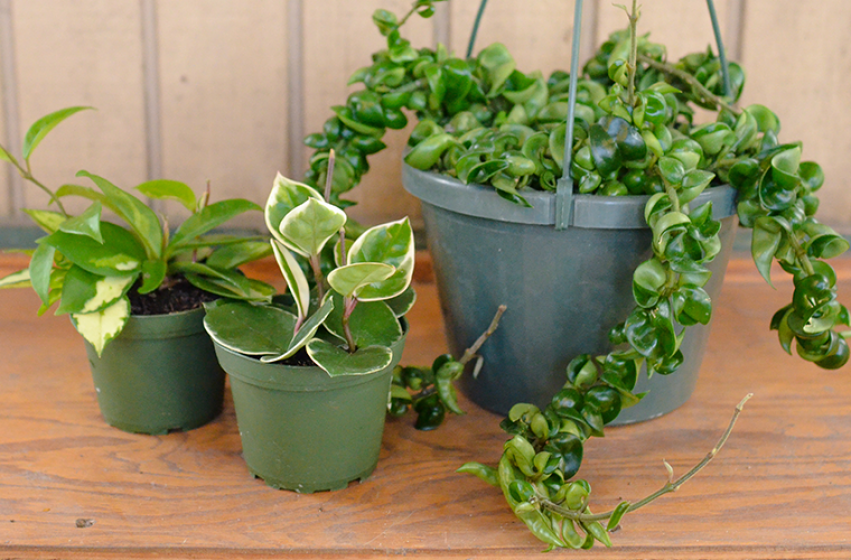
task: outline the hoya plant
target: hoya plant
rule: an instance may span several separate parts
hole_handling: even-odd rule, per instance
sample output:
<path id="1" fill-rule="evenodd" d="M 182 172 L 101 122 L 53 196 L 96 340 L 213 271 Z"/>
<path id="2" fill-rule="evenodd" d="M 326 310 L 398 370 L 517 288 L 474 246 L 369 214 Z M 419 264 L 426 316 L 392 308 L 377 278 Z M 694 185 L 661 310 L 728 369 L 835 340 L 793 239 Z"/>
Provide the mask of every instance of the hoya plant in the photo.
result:
<path id="1" fill-rule="evenodd" d="M 344 211 L 331 204 L 315 188 L 288 179 L 278 174 L 265 207 L 266 224 L 272 237 L 270 244 L 287 286 L 289 301 L 257 302 L 221 300 L 208 304 L 205 326 L 211 337 L 221 346 L 266 362 L 306 363 L 315 364 L 332 376 L 369 374 L 386 368 L 392 361 L 391 345 L 403 335 L 401 319 L 414 303 L 415 295 L 410 286 L 414 265 L 414 241 L 408 218 L 369 228 L 353 240 L 346 237 L 347 216 Z"/>
<path id="2" fill-rule="evenodd" d="M 30 157 L 47 133 L 65 119 L 87 107 L 71 107 L 47 115 L 31 126 L 25 137 L 20 160 L 0 145 L 0 157 L 13 165 L 23 178 L 49 195 L 52 210 L 29 209 L 24 211 L 47 234 L 37 240 L 28 268 L 0 279 L 0 287 L 32 287 L 42 301 L 40 316 L 57 303 L 56 314 L 69 314 L 76 328 L 100 356 L 107 344 L 121 333 L 132 313 L 131 299 L 168 292 L 181 278 L 205 293 L 254 301 L 269 301 L 275 291 L 271 286 L 246 278 L 236 267 L 268 254 L 268 246 L 257 239 L 209 233 L 239 214 L 262 208 L 246 199 L 231 199 L 209 204 L 209 191 L 197 196 L 189 186 L 178 181 L 156 180 L 143 183 L 133 188 L 139 195 L 157 200 L 176 200 L 192 214 L 172 233 L 165 217 L 159 215 L 137 196 L 92 173 L 81 171 L 76 176 L 89 180 L 95 187 L 67 184 L 55 190 L 48 188 L 31 173 Z M 68 196 L 81 197 L 90 203 L 79 215 L 70 215 L 62 202 Z M 105 219 L 104 212 L 109 210 L 119 224 Z"/>
<path id="3" fill-rule="evenodd" d="M 310 185 L 329 180 L 334 204 L 350 204 L 341 198 L 369 169 L 367 157 L 382 150 L 387 130 L 405 128 L 410 113 L 418 120 L 408 140 L 407 165 L 493 188 L 494 194 L 524 207 L 531 190 L 557 191 L 566 179 L 575 193 L 609 196 L 647 195 L 644 217 L 652 232 L 651 257 L 636 268 L 631 285 L 636 307 L 609 334 L 615 350 L 605 355 L 580 354 L 567 367 L 565 385 L 545 408 L 518 403 L 501 425 L 511 437 L 497 467 L 471 463 L 461 469 L 501 488 L 513 512 L 550 547 L 588 548 L 596 541 L 609 545 L 609 532 L 617 527 L 620 517 L 662 494 L 599 515 L 589 512 L 590 485 L 576 477 L 582 461 L 585 440 L 604 435 L 604 427 L 643 396 L 634 392 L 639 373 L 669 375 L 683 363 L 682 340 L 686 328 L 710 322 L 713 305 L 705 289 L 710 273 L 707 266 L 720 251 L 719 222 L 713 218 L 711 205 L 694 202 L 703 190 L 727 183 L 736 189 L 739 223 L 753 230 L 751 250 L 757 268 L 770 284 L 769 268 L 775 260 L 795 280 L 792 301 L 775 313 L 768 326 L 778 332 L 782 349 L 826 369 L 840 368 L 849 360 L 849 312 L 837 299 L 835 270 L 825 261 L 846 251 L 850 244 L 816 217 L 824 176 L 818 163 L 803 160 L 802 143 L 780 141 L 780 118 L 765 105 L 736 106 L 746 81 L 743 69 L 733 62 L 727 67 L 711 49 L 671 61 L 665 47 L 637 34 L 638 9 L 633 0 L 627 29 L 611 35 L 577 75 L 575 105 L 569 104 L 571 81 L 568 72 L 521 72 L 507 48 L 499 42 L 460 59 L 441 46 L 415 49 L 399 29 L 414 14 L 430 17 L 438 0 L 417 0 L 403 17 L 378 9 L 372 19 L 388 44 L 350 78 L 349 85 L 362 84 L 305 143 L 315 151 L 305 180 Z M 330 169 L 326 160 L 331 149 L 340 154 L 340 165 Z"/>

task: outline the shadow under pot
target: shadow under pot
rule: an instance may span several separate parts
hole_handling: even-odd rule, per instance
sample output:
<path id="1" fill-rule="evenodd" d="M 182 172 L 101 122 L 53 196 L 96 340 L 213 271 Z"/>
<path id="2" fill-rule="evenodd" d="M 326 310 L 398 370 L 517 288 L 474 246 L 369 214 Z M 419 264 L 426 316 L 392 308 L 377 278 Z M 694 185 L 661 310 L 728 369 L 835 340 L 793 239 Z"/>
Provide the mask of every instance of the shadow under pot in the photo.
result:
<path id="1" fill-rule="evenodd" d="M 222 411 L 225 375 L 218 363 L 212 343 L 203 326 L 204 308 L 161 315 L 131 316 L 119 336 L 107 344 L 99 358 L 90 343 L 85 343 L 101 413 L 109 425 L 128 432 L 157 435 L 197 428 L 213 420 Z"/>
<path id="2" fill-rule="evenodd" d="M 405 340 L 404 335 L 390 347 L 394 357 L 387 367 L 372 374 L 330 376 L 319 367 L 266 363 L 215 344 L 220 363 L 229 376 L 244 457 L 251 475 L 262 479 L 271 487 L 305 493 L 343 489 L 352 481 L 366 479 L 376 468 L 380 451 L 393 369 L 400 359 Z M 407 326 L 403 321 L 403 332 L 407 333 Z"/>

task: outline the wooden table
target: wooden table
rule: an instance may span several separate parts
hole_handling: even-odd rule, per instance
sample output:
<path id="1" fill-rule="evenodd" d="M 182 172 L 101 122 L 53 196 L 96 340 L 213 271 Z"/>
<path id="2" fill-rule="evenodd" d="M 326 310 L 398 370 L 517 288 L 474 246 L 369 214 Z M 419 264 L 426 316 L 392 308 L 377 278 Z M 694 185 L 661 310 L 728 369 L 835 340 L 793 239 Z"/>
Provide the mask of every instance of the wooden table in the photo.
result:
<path id="1" fill-rule="evenodd" d="M 82 343 L 65 317 L 36 317 L 37 299 L 29 290 L 0 290 L 0 388 L 3 392 L 0 416 L 0 558 L 158 558 L 235 559 L 283 557 L 312 559 L 429 558 L 457 560 L 471 558 L 538 558 L 542 547 L 511 514 L 498 491 L 454 469 L 468 461 L 496 462 L 505 436 L 497 426 L 499 418 L 463 401 L 469 415 L 452 418 L 436 432 L 416 432 L 409 417 L 388 421 L 379 466 L 371 478 L 340 492 L 303 495 L 273 490 L 249 476 L 240 454 L 240 441 L 229 396 L 222 416 L 203 429 L 157 437 L 128 434 L 107 426 L 99 415 Z M 825 372 L 783 353 L 766 325 L 771 314 L 788 300 L 791 282 L 777 281 L 777 292 L 767 287 L 746 258 L 732 260 L 722 296 L 717 303 L 710 341 L 696 394 L 685 406 L 661 419 L 608 431 L 608 437 L 588 443 L 582 473 L 592 484 L 598 510 L 647 494 L 665 482 L 664 457 L 680 474 L 702 458 L 725 427 L 735 404 L 748 392 L 754 393 L 726 447 L 713 463 L 680 490 L 624 520 L 612 550 L 552 553 L 577 557 L 690 559 L 851 558 L 851 371 Z M 410 316 L 411 326 L 405 362 L 424 364 L 446 349 L 435 289 L 424 267 L 417 284 L 420 300 Z M 851 301 L 851 260 L 837 261 L 845 302 Z M 0 275 L 24 263 L 21 257 L 5 256 L 0 261 Z"/>

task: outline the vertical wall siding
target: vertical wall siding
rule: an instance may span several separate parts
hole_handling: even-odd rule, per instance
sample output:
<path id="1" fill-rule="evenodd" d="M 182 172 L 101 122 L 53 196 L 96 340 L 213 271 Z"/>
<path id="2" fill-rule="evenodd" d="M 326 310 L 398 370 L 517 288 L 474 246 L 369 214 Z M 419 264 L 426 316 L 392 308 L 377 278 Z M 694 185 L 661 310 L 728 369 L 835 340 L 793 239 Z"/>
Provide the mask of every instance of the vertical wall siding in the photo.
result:
<path id="1" fill-rule="evenodd" d="M 370 18 L 379 6 L 402 14 L 410 5 L 410 0 L 180 0 L 77 0 L 0 0 L 0 140 L 19 142 L 32 120 L 66 105 L 93 105 L 99 110 L 76 115 L 54 131 L 33 157 L 33 166 L 51 186 L 73 181 L 76 170 L 88 169 L 127 187 L 157 175 L 183 180 L 199 190 L 210 180 L 215 197 L 243 196 L 262 203 L 276 171 L 300 178 L 311 152 L 300 144 L 301 135 L 320 130 L 334 104 L 341 104 L 355 88 L 345 85 L 349 74 L 370 62 L 369 54 L 384 45 Z M 851 51 L 844 47 L 844 33 L 851 23 L 851 4 L 842 0 L 715 0 L 731 57 L 741 59 L 749 75 L 744 103 L 761 102 L 776 110 L 784 124 L 781 140 L 803 139 L 806 158 L 822 162 L 828 181 L 821 194 L 824 220 L 845 232 L 851 231 L 851 160 L 845 156 L 851 143 L 849 111 L 841 110 L 847 97 Z M 477 49 L 497 40 L 509 45 L 521 70 L 567 68 L 570 53 L 573 2 L 566 0 L 490 0 L 479 34 Z M 360 202 L 353 214 L 368 224 L 419 212 L 417 202 L 400 188 L 399 160 L 406 132 L 388 131 L 388 151 L 370 158 L 372 170 L 350 197 Z M 714 40 L 704 0 L 656 0 L 644 3 L 640 29 L 668 46 L 671 59 L 704 48 Z M 417 46 L 443 41 L 458 55 L 464 55 L 478 0 L 452 0 L 438 6 L 439 13 L 431 20 L 413 19 L 403 32 Z M 613 30 L 625 27 L 625 14 L 607 2 L 587 0 L 582 37 L 583 59 Z M 12 221 L 19 205 L 45 207 L 45 197 L 28 186 L 17 192 L 5 167 L 0 175 L 0 224 Z M 182 217 L 179 209 L 168 207 L 175 223 Z"/>

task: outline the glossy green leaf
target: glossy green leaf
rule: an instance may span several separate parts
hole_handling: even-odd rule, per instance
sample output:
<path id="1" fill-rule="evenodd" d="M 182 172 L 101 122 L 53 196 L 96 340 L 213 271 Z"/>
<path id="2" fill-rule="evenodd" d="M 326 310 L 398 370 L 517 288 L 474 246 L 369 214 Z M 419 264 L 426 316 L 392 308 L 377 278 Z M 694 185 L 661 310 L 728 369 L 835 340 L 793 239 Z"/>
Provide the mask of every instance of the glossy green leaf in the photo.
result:
<path id="1" fill-rule="evenodd" d="M 189 186 L 182 182 L 164 179 L 160 179 L 145 182 L 135 187 L 141 194 L 152 199 L 163 200 L 176 200 L 188 210 L 193 213 L 196 211 L 198 202 L 194 192 Z"/>
<path id="2" fill-rule="evenodd" d="M 282 355 L 288 350 L 298 318 L 291 313 L 278 307 L 272 306 L 253 305 L 247 302 L 229 301 L 219 301 L 214 305 L 207 305 L 204 325 L 211 338 L 222 346 L 243 354 L 256 356 L 273 355 Z"/>
<path id="3" fill-rule="evenodd" d="M 91 344 L 98 356 L 102 355 L 104 347 L 122 331 L 130 315 L 130 304 L 127 297 L 123 297 L 108 307 L 92 313 L 81 313 L 71 315 L 75 327 L 85 340 Z"/>
<path id="4" fill-rule="evenodd" d="M 141 271 L 142 284 L 138 289 L 138 294 L 144 294 L 149 293 L 159 288 L 164 281 L 168 270 L 168 266 L 166 262 L 162 260 L 147 260 L 142 262 Z"/>
<path id="5" fill-rule="evenodd" d="M 353 243 L 348 252 L 348 263 L 380 263 L 394 267 L 394 272 L 387 278 L 372 282 L 359 289 L 357 296 L 362 301 L 372 301 L 393 298 L 403 293 L 409 286 L 413 276 L 415 249 L 413 232 L 407 216 L 401 220 L 372 227 L 366 231 Z"/>
<path id="6" fill-rule="evenodd" d="M 404 292 L 397 296 L 383 301 L 390 307 L 390 308 L 395 316 L 398 318 L 405 316 L 415 304 L 417 297 L 416 293 L 410 285 Z"/>
<path id="7" fill-rule="evenodd" d="M 461 466 L 456 472 L 474 475 L 491 486 L 499 486 L 499 483 L 496 469 L 476 462 L 468 462 Z"/>
<path id="8" fill-rule="evenodd" d="M 319 338 L 314 338 L 307 345 L 307 351 L 312 360 L 332 377 L 347 375 L 364 375 L 377 372 L 389 366 L 392 361 L 392 352 L 389 348 L 381 346 L 371 346 L 358 348 L 356 352 L 350 353 L 337 346 Z"/>
<path id="9" fill-rule="evenodd" d="M 635 271 L 633 277 L 633 294 L 635 299 L 639 306 L 647 308 L 653 306 L 658 302 L 661 292 L 667 281 L 667 272 L 663 264 L 655 257 L 640 264 Z"/>
<path id="10" fill-rule="evenodd" d="M 49 295 L 51 274 L 53 268 L 55 253 L 55 248 L 47 243 L 43 243 L 39 239 L 39 243 L 31 258 L 28 269 L 28 273 L 32 287 L 43 303 L 47 304 Z"/>
<path id="11" fill-rule="evenodd" d="M 231 244 L 218 248 L 206 259 L 206 263 L 213 268 L 222 269 L 233 269 L 247 263 L 252 262 L 270 255 L 272 251 L 270 243 L 261 241 L 251 241 L 250 240 Z"/>
<path id="12" fill-rule="evenodd" d="M 354 263 L 339 267 L 331 272 L 327 278 L 329 284 L 338 293 L 346 297 L 356 296 L 371 284 L 378 283 L 391 277 L 396 271 L 395 267 L 382 263 L 363 262 Z"/>
<path id="13" fill-rule="evenodd" d="M 230 199 L 210 204 L 185 220 L 170 239 L 168 249 L 168 254 L 172 255 L 187 244 L 233 218 L 248 211 L 260 210 L 259 206 L 252 202 L 244 199 Z"/>
<path id="14" fill-rule="evenodd" d="M 776 134 L 780 131 L 780 122 L 776 114 L 766 107 L 758 104 L 754 104 L 745 108 L 744 110 L 752 115 L 756 121 L 760 132 L 772 132 Z"/>
<path id="15" fill-rule="evenodd" d="M 108 206 L 121 217 L 136 234 L 145 251 L 149 258 L 154 259 L 159 258 L 162 254 L 163 230 L 158 218 L 154 212 L 136 197 L 122 190 L 103 178 L 81 170 L 76 176 L 83 176 L 91 179 L 106 197 Z"/>
<path id="16" fill-rule="evenodd" d="M 299 327 L 293 335 L 287 349 L 283 354 L 276 356 L 265 356 L 261 358 L 261 362 L 268 363 L 278 361 L 288 358 L 293 355 L 312 340 L 314 336 L 333 310 L 334 306 L 334 302 L 332 298 L 328 297 L 320 308 L 304 322 Z"/>
<path id="17" fill-rule="evenodd" d="M 67 217 L 60 213 L 51 211 L 27 209 L 23 210 L 39 227 L 48 233 L 53 233 L 57 231 L 63 222 L 67 220 Z"/>
<path id="18" fill-rule="evenodd" d="M 96 201 L 90 206 L 80 215 L 69 219 L 63 222 L 59 226 L 59 230 L 67 233 L 87 236 L 102 244 L 103 242 L 100 227 L 100 221 L 102 208 L 101 203 Z"/>
<path id="19" fill-rule="evenodd" d="M 784 234 L 784 230 L 775 218 L 769 217 L 761 217 L 756 220 L 753 227 L 753 232 L 751 242 L 751 254 L 758 270 L 767 283 L 773 287 L 770 276 L 770 270 L 775 254 L 783 239 Z"/>
<path id="20" fill-rule="evenodd" d="M 493 43 L 481 51 L 477 57 L 478 63 L 487 71 L 488 93 L 488 97 L 494 97 L 500 93 L 507 79 L 515 71 L 516 63 L 508 50 L 502 43 Z"/>
<path id="21" fill-rule="evenodd" d="M 87 236 L 71 234 L 59 231 L 41 239 L 40 243 L 52 246 L 71 262 L 95 274 L 106 276 L 122 276 L 139 270 L 142 262 L 146 259 L 145 250 L 131 233 L 125 229 L 107 222 L 101 222 L 101 230 L 104 240 L 102 244 Z"/>
<path id="22" fill-rule="evenodd" d="M 402 335 L 402 331 L 399 321 L 386 303 L 382 301 L 367 302 L 359 301 L 349 317 L 349 328 L 355 343 L 357 347 L 371 346 L 376 345 L 389 347 L 397 341 Z M 334 301 L 334 308 L 325 322 L 325 327 L 340 340 L 345 340 L 342 319 L 345 309 L 343 298 L 337 294 L 332 294 Z"/>
<path id="23" fill-rule="evenodd" d="M 56 314 L 71 313 L 90 313 L 102 310 L 112 305 L 120 298 L 124 297 L 131 287 L 136 279 L 137 275 L 117 276 L 109 276 L 105 277 L 92 274 L 77 266 L 72 266 L 66 275 L 63 283 L 60 305 L 57 309 Z"/>
<path id="24" fill-rule="evenodd" d="M 319 199 L 311 197 L 307 201 L 293 209 L 285 215 L 280 224 L 279 231 L 287 246 L 291 249 L 306 257 L 320 254 L 328 240 L 339 233 L 340 229 L 345 225 L 347 218 L 344 211 Z"/>
<path id="25" fill-rule="evenodd" d="M 89 109 L 93 109 L 92 107 L 78 106 L 63 109 L 49 114 L 39 119 L 28 129 L 23 142 L 22 153 L 25 160 L 29 160 L 31 154 L 49 132 L 65 119 L 78 112 Z"/>
<path id="26" fill-rule="evenodd" d="M 703 170 L 695 169 L 688 172 L 683 176 L 682 183 L 682 189 L 678 195 L 681 204 L 687 204 L 699 196 L 715 177 L 714 173 Z"/>
<path id="27" fill-rule="evenodd" d="M 230 287 L 230 292 L 236 295 L 247 296 L 250 290 L 250 284 L 248 279 L 237 271 L 215 269 L 204 263 L 200 262 L 179 261 L 170 263 L 168 273 L 171 274 L 180 273 L 188 275 L 190 274 L 207 277 L 221 281 Z"/>

